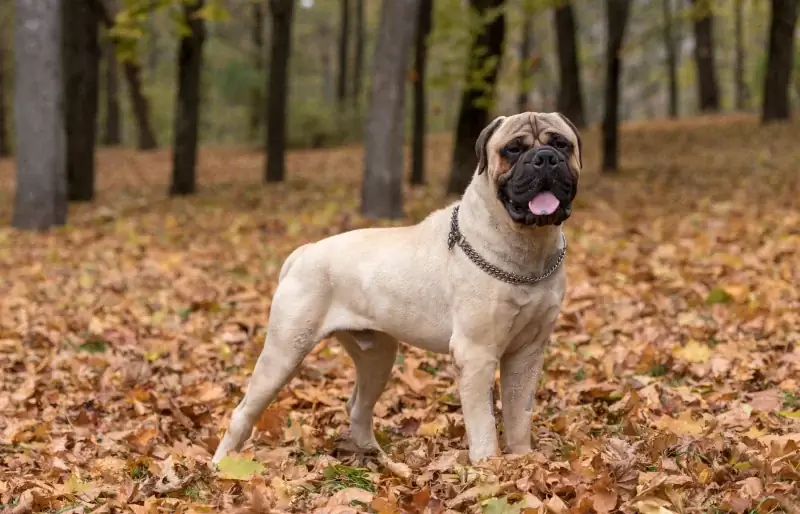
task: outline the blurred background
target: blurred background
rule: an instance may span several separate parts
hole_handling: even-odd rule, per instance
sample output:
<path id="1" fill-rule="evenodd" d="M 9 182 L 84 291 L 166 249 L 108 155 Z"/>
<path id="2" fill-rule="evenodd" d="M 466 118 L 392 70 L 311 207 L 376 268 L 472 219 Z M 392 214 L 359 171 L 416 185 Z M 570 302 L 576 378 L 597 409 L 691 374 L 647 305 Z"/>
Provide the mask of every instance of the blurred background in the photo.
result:
<path id="1" fill-rule="evenodd" d="M 72 200 L 93 199 L 95 148 L 117 146 L 145 151 L 174 146 L 173 194 L 194 192 L 197 145 L 236 145 L 271 154 L 272 179 L 264 168 L 265 181 L 283 181 L 284 151 L 365 143 L 389 160 L 388 149 L 411 143 L 411 183 L 424 183 L 423 137 L 427 134 L 453 134 L 451 171 L 446 190 L 451 193 L 462 191 L 476 163 L 465 151 L 493 116 L 525 110 L 562 111 L 581 129 L 603 125 L 602 169 L 618 169 L 617 122 L 738 113 L 758 115 L 766 121 L 789 119 L 791 108 L 800 101 L 800 59 L 794 59 L 797 4 L 792 0 L 571 0 L 419 0 L 384 4 L 376 0 L 249 1 L 245 0 L 83 0 L 41 4 L 51 9 L 38 12 L 7 1 L 0 10 L 0 155 L 11 155 L 21 137 L 44 142 L 49 136 L 13 121 L 59 115 L 30 108 L 48 109 L 38 98 L 41 81 L 61 81 L 66 135 L 64 158 Z M 61 58 L 61 65 L 28 82 L 16 76 L 44 61 L 27 49 L 16 49 L 21 38 L 43 38 L 44 51 Z M 398 195 L 401 179 L 386 179 L 371 189 L 385 208 L 373 208 L 376 217 L 398 217 L 401 210 L 388 199 Z M 26 18 L 50 17 L 54 33 L 16 31 Z M 364 167 L 388 178 L 406 173 L 390 163 L 370 162 L 368 155 Z M 370 118 L 391 120 L 394 126 L 365 132 Z M 57 3 L 64 7 L 60 17 L 54 18 Z M 15 94 L 15 84 L 29 85 Z"/>

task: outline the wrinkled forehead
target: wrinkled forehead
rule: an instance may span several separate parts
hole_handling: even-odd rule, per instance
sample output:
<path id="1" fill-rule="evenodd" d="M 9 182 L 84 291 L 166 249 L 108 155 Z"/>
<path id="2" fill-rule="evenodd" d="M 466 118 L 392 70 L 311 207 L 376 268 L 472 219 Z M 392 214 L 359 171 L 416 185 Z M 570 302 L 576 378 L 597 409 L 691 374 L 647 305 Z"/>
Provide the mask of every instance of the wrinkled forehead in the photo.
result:
<path id="1" fill-rule="evenodd" d="M 531 145 L 537 141 L 545 143 L 550 133 L 556 132 L 566 137 L 577 146 L 577 136 L 561 116 L 554 113 L 525 112 L 508 117 L 495 133 L 492 142 L 500 146 L 513 139 L 520 138 L 527 144 Z"/>

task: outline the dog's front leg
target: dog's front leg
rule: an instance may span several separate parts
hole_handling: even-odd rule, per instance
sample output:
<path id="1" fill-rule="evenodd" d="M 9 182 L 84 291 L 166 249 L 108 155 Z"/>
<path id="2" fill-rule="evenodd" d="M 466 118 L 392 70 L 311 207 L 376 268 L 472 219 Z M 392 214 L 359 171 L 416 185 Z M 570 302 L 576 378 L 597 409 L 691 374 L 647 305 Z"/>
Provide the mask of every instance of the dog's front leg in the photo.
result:
<path id="1" fill-rule="evenodd" d="M 502 357 L 500 363 L 503 425 L 504 438 L 507 451 L 513 454 L 525 454 L 531 452 L 531 431 L 533 402 L 542 368 L 545 351 L 545 344 L 537 341 Z"/>
<path id="2" fill-rule="evenodd" d="M 497 365 L 496 357 L 485 344 L 476 343 L 465 339 L 454 338 L 451 342 L 451 350 L 456 365 L 459 370 L 459 393 L 467 436 L 470 460 L 473 464 L 481 460 L 498 454 L 499 447 L 493 410 L 492 392 L 494 383 L 494 375 Z"/>

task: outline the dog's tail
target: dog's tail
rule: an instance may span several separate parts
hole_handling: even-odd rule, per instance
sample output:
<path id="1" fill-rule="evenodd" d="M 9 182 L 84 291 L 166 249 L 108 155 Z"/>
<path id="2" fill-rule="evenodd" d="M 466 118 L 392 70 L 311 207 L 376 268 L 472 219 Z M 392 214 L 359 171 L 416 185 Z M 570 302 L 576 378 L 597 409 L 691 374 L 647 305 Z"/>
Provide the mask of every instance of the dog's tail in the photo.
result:
<path id="1" fill-rule="evenodd" d="M 307 243 L 300 246 L 293 251 L 289 255 L 284 262 L 280 271 L 278 281 L 280 283 L 288 273 L 290 269 L 293 264 L 302 253 L 309 247 L 314 243 Z"/>

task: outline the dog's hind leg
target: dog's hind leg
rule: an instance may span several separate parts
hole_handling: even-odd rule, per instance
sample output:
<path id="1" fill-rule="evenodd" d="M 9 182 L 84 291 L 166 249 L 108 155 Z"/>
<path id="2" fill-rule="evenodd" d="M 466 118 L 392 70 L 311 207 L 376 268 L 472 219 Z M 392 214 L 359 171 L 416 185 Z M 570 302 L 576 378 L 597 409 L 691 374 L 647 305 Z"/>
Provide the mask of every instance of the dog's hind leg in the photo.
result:
<path id="1" fill-rule="evenodd" d="M 265 343 L 252 374 L 247 392 L 232 414 L 230 424 L 212 459 L 212 463 L 216 464 L 230 451 L 238 451 L 250 436 L 254 425 L 263 411 L 276 397 L 278 393 L 295 375 L 301 363 L 319 340 L 317 325 L 322 318 L 320 311 L 325 307 L 311 296 L 300 296 L 292 283 L 290 287 L 280 286 L 275 296 Z"/>
<path id="2" fill-rule="evenodd" d="M 375 438 L 373 427 L 373 412 L 375 404 L 383 392 L 389 379 L 399 345 L 395 339 L 384 333 L 373 331 L 359 331 L 357 332 L 337 332 L 336 337 L 349 354 L 356 367 L 356 382 L 350 398 L 347 403 L 347 408 L 350 418 L 351 438 L 356 447 L 362 450 L 379 450 L 380 448 Z"/>

